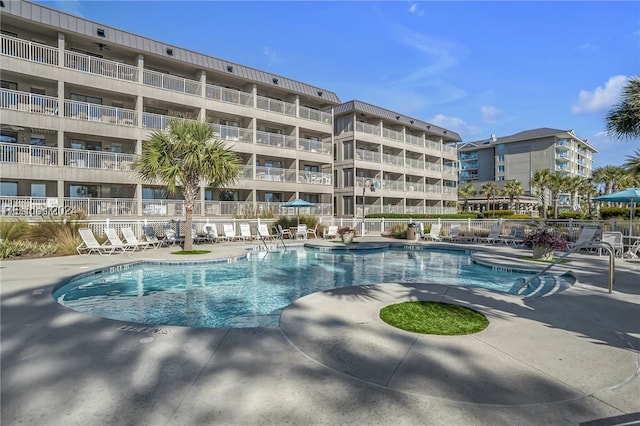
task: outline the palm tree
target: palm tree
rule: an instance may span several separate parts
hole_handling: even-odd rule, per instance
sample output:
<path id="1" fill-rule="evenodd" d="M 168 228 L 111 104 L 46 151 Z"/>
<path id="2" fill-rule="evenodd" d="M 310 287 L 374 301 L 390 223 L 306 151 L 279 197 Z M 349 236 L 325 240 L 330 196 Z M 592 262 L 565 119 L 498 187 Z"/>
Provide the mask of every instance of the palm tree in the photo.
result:
<path id="1" fill-rule="evenodd" d="M 590 218 L 593 212 L 592 210 L 593 206 L 592 199 L 594 196 L 598 195 L 597 186 L 597 182 L 594 182 L 593 179 L 584 179 L 581 184 L 578 190 L 581 198 L 586 199 L 588 214 Z"/>
<path id="2" fill-rule="evenodd" d="M 640 137 L 640 78 L 636 77 L 631 77 L 622 89 L 621 94 L 621 101 L 607 114 L 606 121 L 607 132 L 614 137 L 618 139 L 630 139 Z"/>
<path id="3" fill-rule="evenodd" d="M 542 209 L 542 215 L 543 219 L 547 219 L 547 200 L 546 193 L 549 188 L 549 184 L 551 180 L 553 175 L 549 169 L 542 169 L 540 170 L 536 170 L 530 182 L 530 186 L 537 188 L 539 191 L 539 195 L 541 199 Z"/>
<path id="4" fill-rule="evenodd" d="M 524 190 L 518 180 L 512 180 L 507 182 L 503 188 L 502 194 L 509 197 L 509 209 L 514 210 L 514 200 L 515 198 L 516 209 L 516 213 L 518 213 L 517 204 L 519 204 L 519 197 L 524 194 Z"/>
<path id="5" fill-rule="evenodd" d="M 189 251 L 193 249 L 192 234 L 192 218 L 195 202 L 198 198 L 201 185 L 220 188 L 234 182 L 239 174 L 239 159 L 235 153 L 227 149 L 223 142 L 213 139 L 213 132 L 209 123 L 197 121 L 173 119 L 169 121 L 165 131 L 159 130 L 154 131 L 143 145 L 141 158 L 135 163 L 135 172 L 142 181 L 149 182 L 159 181 L 166 185 L 168 193 L 175 194 L 180 189 L 184 199 L 186 218 L 186 226 L 184 250 Z"/>
<path id="6" fill-rule="evenodd" d="M 624 164 L 624 167 L 632 174 L 636 176 L 640 176 L 640 150 L 635 150 L 635 155 L 627 155 L 627 160 Z"/>
<path id="7" fill-rule="evenodd" d="M 496 184 L 492 182 L 488 182 L 482 186 L 482 193 L 487 199 L 487 208 L 489 211 L 489 200 L 493 198 L 493 201 L 498 193 L 498 189 Z M 495 206 L 495 202 L 494 204 L 490 210 L 494 210 Z"/>
<path id="8" fill-rule="evenodd" d="M 463 198 L 463 203 L 462 210 L 463 212 L 467 211 L 468 205 L 468 199 L 471 197 L 476 195 L 476 191 L 474 186 L 472 183 L 468 183 L 458 188 L 458 198 Z"/>
<path id="9" fill-rule="evenodd" d="M 586 179 L 581 176 L 570 176 L 566 178 L 566 188 L 570 195 L 570 205 L 572 210 L 575 211 L 579 210 L 579 202 L 578 204 L 579 197 L 579 193 L 580 189 L 583 185 Z"/>
<path id="10" fill-rule="evenodd" d="M 558 205 L 559 197 L 560 193 L 567 191 L 567 178 L 562 176 L 558 174 L 553 174 L 548 184 L 549 189 L 551 193 L 551 198 L 553 207 L 554 219 L 557 219 L 558 211 Z"/>

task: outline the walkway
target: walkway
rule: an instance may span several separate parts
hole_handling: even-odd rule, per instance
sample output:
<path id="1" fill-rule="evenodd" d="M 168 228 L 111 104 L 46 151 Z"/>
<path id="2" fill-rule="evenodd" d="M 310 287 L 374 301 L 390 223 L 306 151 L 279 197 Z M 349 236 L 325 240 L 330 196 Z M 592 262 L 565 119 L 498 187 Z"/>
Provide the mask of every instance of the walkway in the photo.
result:
<path id="1" fill-rule="evenodd" d="M 313 294 L 296 301 L 283 312 L 280 327 L 249 329 L 193 329 L 177 327 L 148 327 L 86 316 L 60 307 L 50 295 L 54 286 L 66 276 L 136 259 L 171 259 L 170 248 L 126 255 L 67 257 L 2 262 L 1 420 L 3 425 L 83 425 L 324 424 L 607 425 L 640 423 L 640 261 L 618 260 L 614 295 L 606 291 L 607 258 L 590 255 L 572 256 L 570 267 L 580 280 L 573 288 L 533 301 L 477 289 L 443 287 L 438 284 L 366 286 Z M 377 318 L 380 307 L 415 298 L 460 303 L 482 311 L 491 320 L 487 330 L 474 335 L 450 337 L 416 335 L 389 327 Z M 202 258 L 231 257 L 244 254 L 247 243 L 223 243 L 211 246 L 213 253 Z M 503 262 L 522 251 L 499 247 L 487 249 Z"/>

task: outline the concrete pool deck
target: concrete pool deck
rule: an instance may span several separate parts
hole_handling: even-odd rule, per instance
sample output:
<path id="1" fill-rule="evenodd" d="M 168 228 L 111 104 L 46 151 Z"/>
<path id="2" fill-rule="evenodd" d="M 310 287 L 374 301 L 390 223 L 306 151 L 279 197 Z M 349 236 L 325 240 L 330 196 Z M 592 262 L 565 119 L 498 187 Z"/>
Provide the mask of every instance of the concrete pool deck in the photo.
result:
<path id="1" fill-rule="evenodd" d="M 151 327 L 92 317 L 65 309 L 54 301 L 50 293 L 61 280 L 72 275 L 135 260 L 175 260 L 172 247 L 123 255 L 70 257 L 1 261 L 1 421 L 3 425 L 74 425 L 333 424 L 596 425 L 640 424 L 640 260 L 617 260 L 614 294 L 607 293 L 608 257 L 590 254 L 574 255 L 566 266 L 579 278 L 572 288 L 532 300 L 483 290 L 427 284 L 412 285 L 390 284 L 339 289 L 302 297 L 283 311 L 279 327 L 240 329 L 195 329 L 166 326 Z M 479 334 L 448 337 L 411 334 L 388 326 L 378 319 L 379 308 L 394 302 L 419 299 L 458 303 L 481 311 L 491 320 L 488 328 Z M 451 244 L 453 248 L 479 248 L 503 265 L 520 264 L 525 251 L 513 248 Z M 196 257 L 203 259 L 236 257 L 245 254 L 248 243 L 222 243 L 209 246 L 213 253 Z"/>

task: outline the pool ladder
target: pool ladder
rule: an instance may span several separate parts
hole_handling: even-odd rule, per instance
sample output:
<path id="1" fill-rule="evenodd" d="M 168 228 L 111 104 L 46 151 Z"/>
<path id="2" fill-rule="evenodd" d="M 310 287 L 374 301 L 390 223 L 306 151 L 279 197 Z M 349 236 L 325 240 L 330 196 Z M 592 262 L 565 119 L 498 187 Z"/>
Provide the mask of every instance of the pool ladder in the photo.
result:
<path id="1" fill-rule="evenodd" d="M 529 285 L 529 284 L 573 253 L 585 248 L 592 248 L 605 249 L 609 255 L 609 268 L 608 287 L 609 293 L 613 293 L 615 270 L 615 251 L 613 247 L 610 243 L 603 241 L 589 241 L 572 247 L 565 253 L 555 261 L 537 273 L 532 277 L 526 280 L 517 288 L 515 293 L 518 294 L 521 290 Z"/>

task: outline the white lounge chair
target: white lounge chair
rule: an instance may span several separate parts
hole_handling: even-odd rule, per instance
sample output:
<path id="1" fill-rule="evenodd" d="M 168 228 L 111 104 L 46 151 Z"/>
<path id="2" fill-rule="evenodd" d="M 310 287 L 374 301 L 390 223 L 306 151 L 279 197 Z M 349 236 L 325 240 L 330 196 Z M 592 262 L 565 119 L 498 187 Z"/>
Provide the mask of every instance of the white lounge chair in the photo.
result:
<path id="1" fill-rule="evenodd" d="M 484 243 L 490 243 L 490 244 L 502 242 L 501 234 L 502 232 L 503 226 L 502 222 L 492 226 L 490 229 L 489 235 L 486 237 L 477 237 L 477 241 Z"/>
<path id="2" fill-rule="evenodd" d="M 236 235 L 234 225 L 232 224 L 223 224 L 223 231 L 225 238 L 229 241 L 233 241 L 238 238 Z"/>
<path id="3" fill-rule="evenodd" d="M 91 229 L 87 228 L 82 228 L 78 230 L 80 236 L 82 240 L 82 243 L 76 247 L 76 249 L 79 255 L 85 254 L 89 254 L 94 252 L 100 254 L 100 255 L 107 254 L 109 255 L 117 251 L 124 253 L 125 251 L 123 247 L 116 247 L 111 245 L 107 243 L 101 245 L 97 240 Z"/>
<path id="4" fill-rule="evenodd" d="M 602 236 L 602 242 L 608 243 L 612 246 L 613 252 L 615 257 L 622 257 L 623 253 L 624 253 L 623 236 L 622 232 L 604 232 Z M 601 255 L 602 250 L 600 247 L 598 250 L 598 254 Z"/>
<path id="5" fill-rule="evenodd" d="M 278 235 L 279 233 L 280 238 L 284 238 L 285 234 L 287 237 L 287 238 L 292 239 L 294 238 L 293 235 L 289 229 L 283 229 L 281 225 L 277 225 Z"/>
<path id="6" fill-rule="evenodd" d="M 140 241 L 136 236 L 133 231 L 130 227 L 122 227 L 121 230 L 122 234 L 125 239 L 127 244 L 134 246 L 134 249 L 140 249 L 145 250 L 149 247 L 156 247 L 160 246 L 155 244 L 157 243 L 146 241 Z"/>
<path id="7" fill-rule="evenodd" d="M 336 225 L 330 225 L 326 227 L 325 228 L 323 232 L 323 237 L 324 239 L 337 238 L 338 236 L 338 226 Z"/>
<path id="8" fill-rule="evenodd" d="M 307 237 L 307 225 L 305 224 L 299 224 L 296 229 L 296 230 L 294 238 L 296 239 L 300 238 L 302 239 L 306 239 Z"/>
<path id="9" fill-rule="evenodd" d="M 265 223 L 260 223 L 257 228 L 258 234 L 258 238 L 262 240 L 272 240 L 275 236 L 271 235 L 267 226 Z"/>
<path id="10" fill-rule="evenodd" d="M 307 237 L 312 236 L 316 239 L 318 238 L 317 235 L 317 231 L 318 225 L 317 223 L 313 229 L 308 228 L 307 231 Z"/>
<path id="11" fill-rule="evenodd" d="M 624 257 L 628 259 L 633 259 L 638 258 L 639 255 L 640 257 L 640 240 L 636 240 L 624 254 Z"/>
<path id="12" fill-rule="evenodd" d="M 173 246 L 181 241 L 176 235 L 176 231 L 170 228 L 166 228 L 164 232 L 164 236 L 162 240 L 161 241 L 163 246 Z"/>
<path id="13" fill-rule="evenodd" d="M 221 236 L 219 235 L 217 229 L 216 224 L 206 224 L 203 226 L 203 230 L 208 241 L 215 242 L 217 243 L 220 240 L 225 241 L 227 237 Z"/>
<path id="14" fill-rule="evenodd" d="M 459 224 L 454 224 L 450 226 L 449 234 L 441 237 L 443 240 L 453 242 L 458 242 L 462 241 L 461 230 L 461 225 Z"/>
<path id="15" fill-rule="evenodd" d="M 578 237 L 575 242 L 569 244 L 569 248 L 574 248 L 582 245 L 596 240 L 600 231 L 600 226 L 589 225 L 583 227 Z M 591 247 L 585 247 L 583 248 L 578 248 L 578 250 L 585 249 L 590 251 L 594 249 Z"/>
<path id="16" fill-rule="evenodd" d="M 431 225 L 430 231 L 427 233 L 423 233 L 421 236 L 422 239 L 427 240 L 437 241 L 441 241 L 442 239 L 440 236 L 441 228 L 442 230 L 442 226 L 440 223 L 436 223 Z"/>
<path id="17" fill-rule="evenodd" d="M 162 241 L 158 239 L 156 235 L 155 230 L 152 226 L 144 226 L 143 229 L 145 241 L 152 243 L 156 248 L 160 247 L 162 245 Z"/>
<path id="18" fill-rule="evenodd" d="M 240 236 L 239 238 L 245 241 L 250 241 L 254 239 L 254 237 L 251 232 L 250 225 L 249 223 L 241 223 L 240 226 Z"/>
<path id="19" fill-rule="evenodd" d="M 134 251 L 137 247 L 132 244 L 123 242 L 120 238 L 117 232 L 114 228 L 105 228 L 105 233 L 109 242 L 111 246 L 118 247 L 122 247 L 125 251 L 127 250 Z"/>

